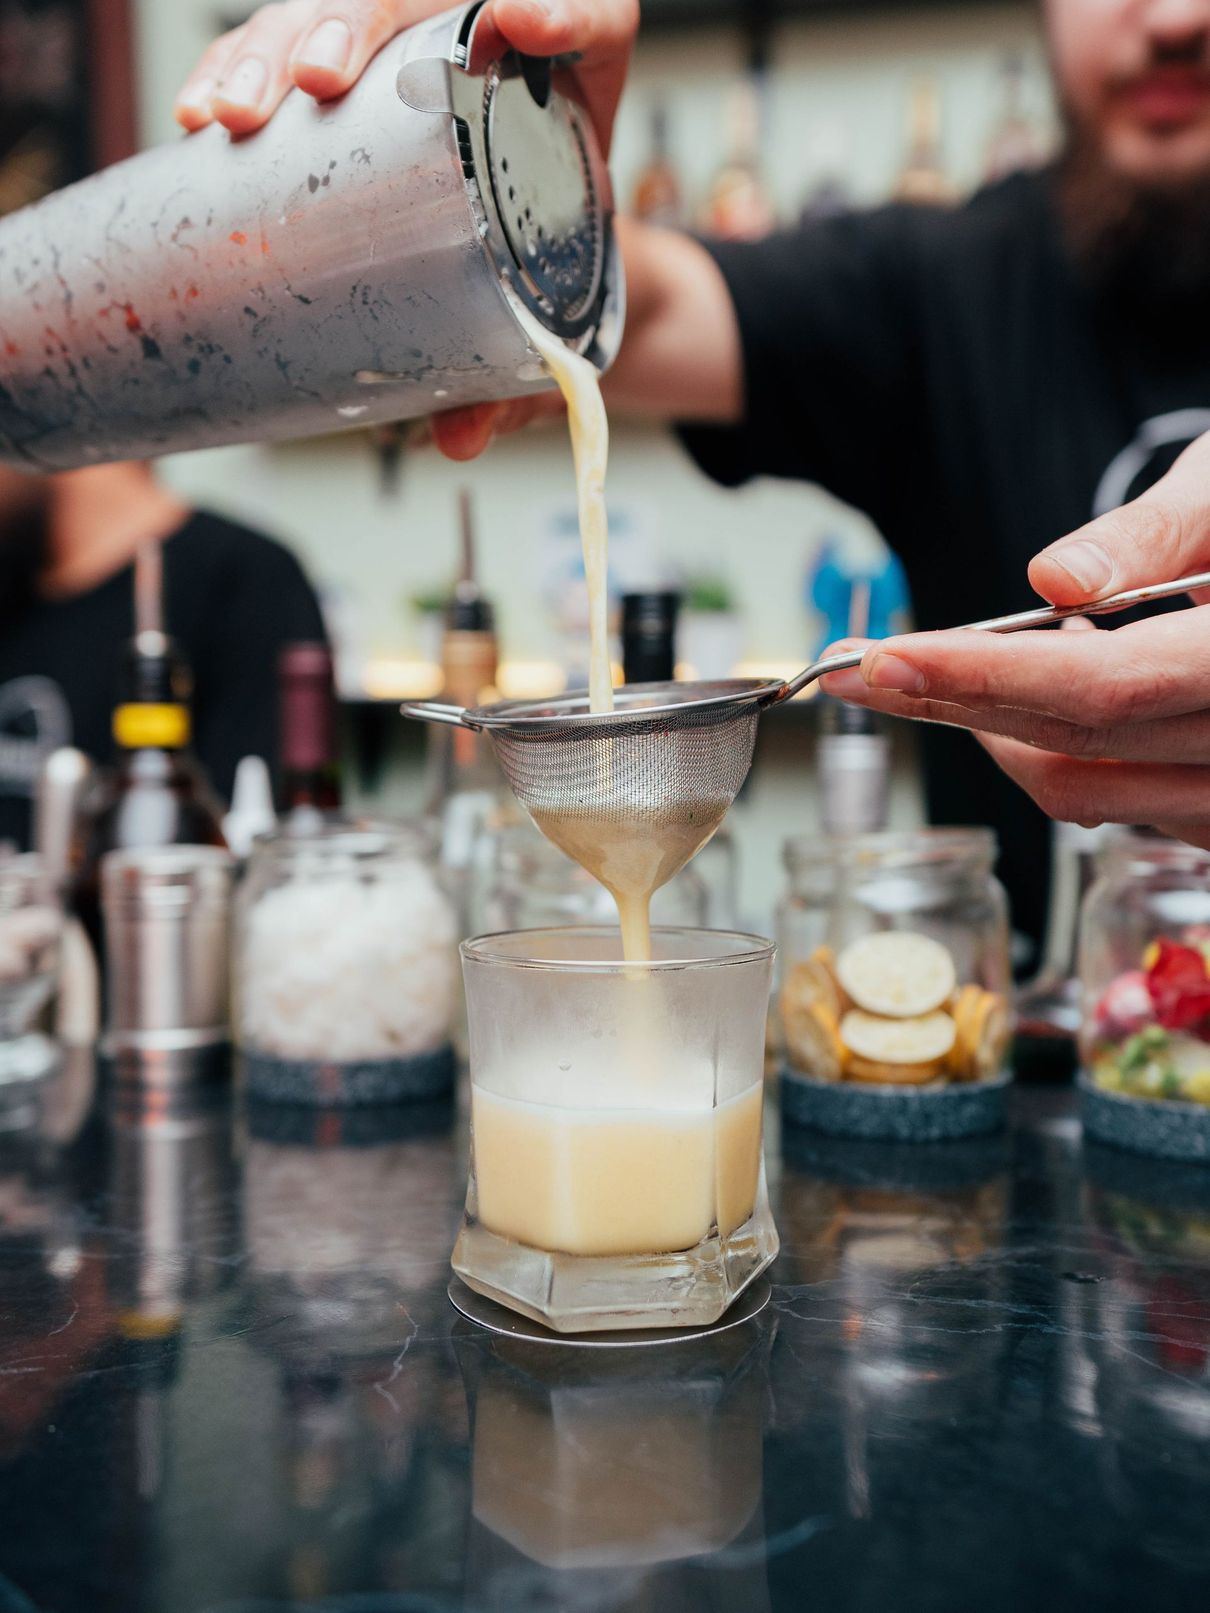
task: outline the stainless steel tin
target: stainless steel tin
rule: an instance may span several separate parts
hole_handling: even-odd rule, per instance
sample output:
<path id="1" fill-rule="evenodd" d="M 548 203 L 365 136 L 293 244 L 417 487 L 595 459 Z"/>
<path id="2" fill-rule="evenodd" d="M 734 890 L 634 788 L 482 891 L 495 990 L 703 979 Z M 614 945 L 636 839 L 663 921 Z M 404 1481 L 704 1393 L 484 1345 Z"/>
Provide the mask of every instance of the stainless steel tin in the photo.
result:
<path id="1" fill-rule="evenodd" d="M 515 298 L 603 369 L 620 342 L 622 294 L 608 174 L 569 70 L 511 53 L 480 4 L 462 5 L 400 36 L 378 54 L 353 92 L 324 106 L 294 91 L 263 131 L 238 141 L 216 126 L 108 169 L 0 222 L 0 460 L 50 469 L 220 444 L 321 434 L 544 389 L 550 384 L 513 313 Z"/>
<path id="2" fill-rule="evenodd" d="M 102 1049 L 110 1056 L 129 1054 L 149 1057 L 189 1054 L 223 1046 L 229 1039 L 229 923 L 234 864 L 229 853 L 217 847 L 179 846 L 110 853 L 103 859 L 101 873 L 108 970 L 108 1010 Z"/>

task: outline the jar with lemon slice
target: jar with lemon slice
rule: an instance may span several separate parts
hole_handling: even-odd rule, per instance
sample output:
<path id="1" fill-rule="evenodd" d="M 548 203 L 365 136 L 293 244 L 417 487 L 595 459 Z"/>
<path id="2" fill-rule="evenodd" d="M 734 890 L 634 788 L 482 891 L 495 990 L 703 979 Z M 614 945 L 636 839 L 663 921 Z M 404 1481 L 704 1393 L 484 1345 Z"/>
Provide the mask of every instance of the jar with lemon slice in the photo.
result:
<path id="1" fill-rule="evenodd" d="M 1011 1023 L 1007 900 L 993 873 L 995 836 L 982 829 L 927 829 L 919 831 L 791 840 L 784 851 L 790 886 L 778 912 L 782 967 L 776 1007 L 781 1040 L 784 1108 L 788 1119 L 864 1136 L 958 1136 L 992 1128 L 1001 1121 Z"/>

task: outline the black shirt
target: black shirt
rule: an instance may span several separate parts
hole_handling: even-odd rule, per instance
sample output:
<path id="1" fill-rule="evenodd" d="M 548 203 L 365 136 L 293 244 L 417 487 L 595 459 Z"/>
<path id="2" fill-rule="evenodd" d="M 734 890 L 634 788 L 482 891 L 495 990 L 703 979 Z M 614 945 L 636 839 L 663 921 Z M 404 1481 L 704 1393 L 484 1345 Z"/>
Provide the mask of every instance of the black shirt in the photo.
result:
<path id="1" fill-rule="evenodd" d="M 745 371 L 747 416 L 737 428 L 686 428 L 683 438 L 702 467 L 728 486 L 761 474 L 812 480 L 869 514 L 907 566 L 919 627 L 945 627 L 1038 604 L 1025 578 L 1028 560 L 1045 545 L 1150 485 L 1193 437 L 1210 428 L 1210 313 L 1172 325 L 1110 307 L 1085 284 L 1066 252 L 1048 173 L 1005 180 L 954 211 L 896 205 L 751 243 L 711 244 L 738 311 Z M 929 811 L 935 823 L 991 823 L 1001 836 L 1002 866 L 1018 927 L 1037 937 L 1044 920 L 1049 859 L 1047 821 L 966 734 L 933 727 L 923 731 Z"/>
<path id="2" fill-rule="evenodd" d="M 217 516 L 197 512 L 164 545 L 165 626 L 181 646 L 194 675 L 194 748 L 219 795 L 228 800 L 240 757 L 257 753 L 275 767 L 278 755 L 276 661 L 283 643 L 325 638 L 318 602 L 297 561 L 278 543 Z M 74 744 L 100 763 L 112 755 L 111 721 L 122 649 L 133 633 L 133 567 L 127 567 L 87 593 L 60 601 L 36 600 L 4 623 L 0 638 L 0 838 L 28 844 L 33 786 L 41 756 L 60 745 Z"/>

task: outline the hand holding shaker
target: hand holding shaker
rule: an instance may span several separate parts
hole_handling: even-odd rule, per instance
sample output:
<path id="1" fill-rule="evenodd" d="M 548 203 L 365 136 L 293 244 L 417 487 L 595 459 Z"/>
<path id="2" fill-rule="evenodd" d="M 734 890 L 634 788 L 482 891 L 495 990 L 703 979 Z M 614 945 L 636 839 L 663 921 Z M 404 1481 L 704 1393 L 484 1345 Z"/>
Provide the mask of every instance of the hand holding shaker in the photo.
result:
<path id="1" fill-rule="evenodd" d="M 295 90 L 263 131 L 237 141 L 217 126 L 133 158 L 0 221 L 0 460 L 50 470 L 221 444 L 319 434 L 543 390 L 551 385 L 513 312 L 516 301 L 604 370 L 621 341 L 622 289 L 607 169 L 568 69 L 511 51 L 479 3 L 457 7 L 389 42 L 347 96 L 322 106 Z"/>

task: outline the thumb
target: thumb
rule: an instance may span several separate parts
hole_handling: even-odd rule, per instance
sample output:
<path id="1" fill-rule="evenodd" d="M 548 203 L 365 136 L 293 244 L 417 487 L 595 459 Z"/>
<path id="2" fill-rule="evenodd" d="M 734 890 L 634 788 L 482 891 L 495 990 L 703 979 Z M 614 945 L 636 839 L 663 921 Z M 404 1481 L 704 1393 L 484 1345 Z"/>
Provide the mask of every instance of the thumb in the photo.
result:
<path id="1" fill-rule="evenodd" d="M 1184 574 L 1210 565 L 1210 437 L 1209 433 L 1192 443 L 1159 482 L 1137 499 L 1101 517 L 1042 551 L 1029 565 L 1030 583 L 1043 598 L 1063 606 L 1093 601 L 1123 589 L 1178 579 Z"/>

